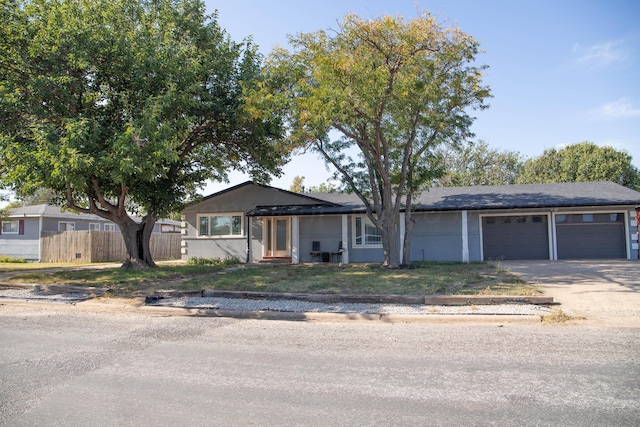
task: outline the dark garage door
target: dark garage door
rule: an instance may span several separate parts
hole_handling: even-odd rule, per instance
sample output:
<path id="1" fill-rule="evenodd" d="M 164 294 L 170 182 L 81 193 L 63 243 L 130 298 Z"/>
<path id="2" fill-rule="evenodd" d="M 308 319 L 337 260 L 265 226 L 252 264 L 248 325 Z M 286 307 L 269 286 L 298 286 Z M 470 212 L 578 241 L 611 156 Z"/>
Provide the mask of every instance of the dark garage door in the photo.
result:
<path id="1" fill-rule="evenodd" d="M 558 259 L 593 259 L 626 258 L 626 252 L 624 222 L 624 214 L 620 213 L 605 214 L 576 214 L 556 215 L 556 226 Z"/>
<path id="2" fill-rule="evenodd" d="M 484 217 L 482 221 L 483 227 L 483 249 L 484 259 L 549 259 L 549 248 L 547 215 L 529 215 L 527 216 L 510 216 Z"/>

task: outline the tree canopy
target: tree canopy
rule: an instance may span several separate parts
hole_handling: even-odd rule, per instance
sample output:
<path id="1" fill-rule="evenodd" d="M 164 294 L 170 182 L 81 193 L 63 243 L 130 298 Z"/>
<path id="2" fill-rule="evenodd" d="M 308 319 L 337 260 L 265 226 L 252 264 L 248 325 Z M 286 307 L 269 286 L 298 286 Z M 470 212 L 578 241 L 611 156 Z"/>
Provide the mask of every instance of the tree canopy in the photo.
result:
<path id="1" fill-rule="evenodd" d="M 434 150 L 442 144 L 457 144 L 472 135 L 469 129 L 473 119 L 468 113 L 470 109 L 485 108 L 483 100 L 490 95 L 488 88 L 480 83 L 484 67 L 474 65 L 479 45 L 473 38 L 454 27 L 443 28 L 429 13 L 424 13 L 412 20 L 388 16 L 368 21 L 353 15 L 347 15 L 334 35 L 323 31 L 291 37 L 294 53 L 281 49 L 276 49 L 267 61 L 269 80 L 262 88 L 267 102 L 287 115 L 292 139 L 301 145 L 309 145 L 334 167 L 347 189 L 358 195 L 365 205 L 368 217 L 381 234 L 386 265 L 394 268 L 400 266 L 399 239 L 400 211 L 406 207 L 403 262 L 409 264 L 412 197 L 424 183 L 432 181 L 440 172 Z"/>
<path id="2" fill-rule="evenodd" d="M 235 43 L 218 24 L 215 15 L 205 15 L 205 5 L 199 0 L 3 0 L 0 10 L 0 115 L 0 184 L 15 191 L 18 196 L 31 194 L 40 188 L 48 188 L 65 196 L 64 203 L 76 211 L 93 213 L 119 224 L 127 245 L 128 259 L 125 265 L 154 266 L 148 247 L 149 235 L 158 216 L 179 210 L 185 198 L 195 196 L 196 189 L 207 180 L 225 180 L 229 169 L 241 168 L 263 182 L 287 160 L 288 150 L 281 142 L 282 122 L 264 110 L 249 109 L 246 94 L 260 81 L 262 60 L 252 42 Z M 143 215 L 141 222 L 133 221 L 131 212 Z"/>
<path id="3" fill-rule="evenodd" d="M 584 142 L 570 145 L 560 149 L 547 149 L 538 157 L 527 160 L 524 164 L 522 172 L 518 179 L 518 183 L 548 183 L 598 181 L 611 181 L 637 190 L 640 189 L 640 172 L 631 164 L 632 158 L 626 151 L 622 151 L 606 146 L 598 146 L 591 142 Z"/>
<path id="4" fill-rule="evenodd" d="M 449 148 L 443 152 L 444 172 L 442 176 L 436 180 L 435 185 L 444 187 L 459 186 L 492 185 L 507 185 L 516 183 L 520 175 L 524 162 L 524 158 L 519 152 L 493 149 L 483 140 L 464 144 L 459 149 Z"/>

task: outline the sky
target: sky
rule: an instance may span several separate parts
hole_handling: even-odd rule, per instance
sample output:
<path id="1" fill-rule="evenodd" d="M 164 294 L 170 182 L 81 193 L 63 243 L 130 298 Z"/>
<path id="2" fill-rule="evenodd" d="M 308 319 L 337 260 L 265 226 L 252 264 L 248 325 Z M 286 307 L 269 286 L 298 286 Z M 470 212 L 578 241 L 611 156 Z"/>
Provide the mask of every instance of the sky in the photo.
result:
<path id="1" fill-rule="evenodd" d="M 354 13 L 363 19 L 374 19 L 386 15 L 416 18 L 420 11 L 428 11 L 442 23 L 458 27 L 478 41 L 483 52 L 476 61 L 489 66 L 483 82 L 491 87 L 493 97 L 488 100 L 489 109 L 472 112 L 476 119 L 472 127 L 476 140 L 485 140 L 491 148 L 521 152 L 527 158 L 539 156 L 547 149 L 585 141 L 626 151 L 633 156 L 633 165 L 640 168 L 640 0 L 321 0 L 206 0 L 207 12 L 218 11 L 218 22 L 237 42 L 250 35 L 265 56 L 276 46 L 290 49 L 287 36 L 324 30 L 336 30 L 345 14 Z M 318 185 L 329 180 L 332 174 L 314 153 L 293 158 L 285 167 L 283 176 L 272 180 L 271 185 L 285 189 L 290 187 L 295 176 L 305 176 L 305 187 Z M 201 192 L 205 196 L 250 179 L 240 172 L 232 172 L 229 183 L 209 183 Z"/>

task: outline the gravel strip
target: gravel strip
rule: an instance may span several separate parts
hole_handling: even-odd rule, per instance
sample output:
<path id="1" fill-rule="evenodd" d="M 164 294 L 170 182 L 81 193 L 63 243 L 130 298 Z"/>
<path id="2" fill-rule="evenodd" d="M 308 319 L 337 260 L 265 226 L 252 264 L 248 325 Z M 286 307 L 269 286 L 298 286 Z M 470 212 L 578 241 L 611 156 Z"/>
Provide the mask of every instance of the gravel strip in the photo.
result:
<path id="1" fill-rule="evenodd" d="M 330 304 L 295 300 L 257 300 L 226 298 L 181 297 L 161 299 L 147 305 L 188 308 L 198 308 L 228 310 L 257 311 L 302 312 L 316 312 L 362 314 L 463 314 L 529 315 L 543 315 L 550 313 L 550 308 L 541 306 L 526 304 L 515 304 L 464 306 L 403 305 L 397 304 L 349 303 Z"/>
<path id="2" fill-rule="evenodd" d="M 94 297 L 89 293 L 72 292 L 62 293 L 54 293 L 41 291 L 37 289 L 36 284 L 32 288 L 0 289 L 0 298 L 26 300 L 41 300 L 55 302 L 74 302 L 86 300 Z"/>
<path id="3" fill-rule="evenodd" d="M 322 303 L 297 300 L 262 300 L 216 297 L 182 297 L 160 299 L 146 304 L 153 306 L 248 311 L 268 311 L 301 313 L 308 312 L 340 313 L 353 314 L 407 314 L 412 315 L 447 314 L 538 315 L 545 315 L 551 311 L 550 307 L 525 304 L 479 305 L 463 306 L 447 306 L 396 304 L 380 303 Z M 91 299 L 94 295 L 78 292 L 58 293 L 42 292 L 35 285 L 31 288 L 11 289 L 0 289 L 0 299 L 34 300 L 67 303 L 71 303 Z"/>

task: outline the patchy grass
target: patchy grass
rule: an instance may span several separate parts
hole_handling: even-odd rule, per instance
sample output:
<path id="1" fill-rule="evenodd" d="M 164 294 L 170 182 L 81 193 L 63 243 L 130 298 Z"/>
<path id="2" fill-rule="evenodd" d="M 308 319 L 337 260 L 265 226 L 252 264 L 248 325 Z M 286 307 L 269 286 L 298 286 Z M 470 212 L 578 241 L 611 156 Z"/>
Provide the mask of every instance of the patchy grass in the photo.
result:
<path id="1" fill-rule="evenodd" d="M 109 295 L 124 296 L 144 296 L 160 289 L 190 290 L 197 289 L 280 292 L 424 295 L 442 294 L 457 295 L 492 294 L 497 295 L 533 295 L 541 293 L 536 288 L 524 283 L 511 273 L 497 268 L 489 263 L 416 263 L 413 268 L 392 270 L 371 264 L 355 264 L 344 266 L 328 264 L 236 266 L 230 262 L 215 263 L 196 263 L 199 265 L 163 265 L 156 269 L 142 270 L 124 270 L 117 268 L 70 270 L 66 269 L 50 273 L 38 272 L 18 274 L 12 278 L 12 282 L 102 287 L 109 288 Z"/>
<path id="2" fill-rule="evenodd" d="M 89 267 L 96 268 L 100 268 L 100 266 L 109 265 L 115 265 L 112 263 L 108 264 L 92 263 L 80 263 L 76 262 L 54 263 L 24 262 L 19 261 L 17 262 L 0 262 L 0 272 L 31 271 L 43 270 L 60 269 L 85 268 Z"/>
<path id="3" fill-rule="evenodd" d="M 584 317 L 578 316 L 574 316 L 566 313 L 560 309 L 554 309 L 551 313 L 542 317 L 542 324 L 549 326 L 566 325 L 568 322 L 576 320 L 584 320 Z"/>

